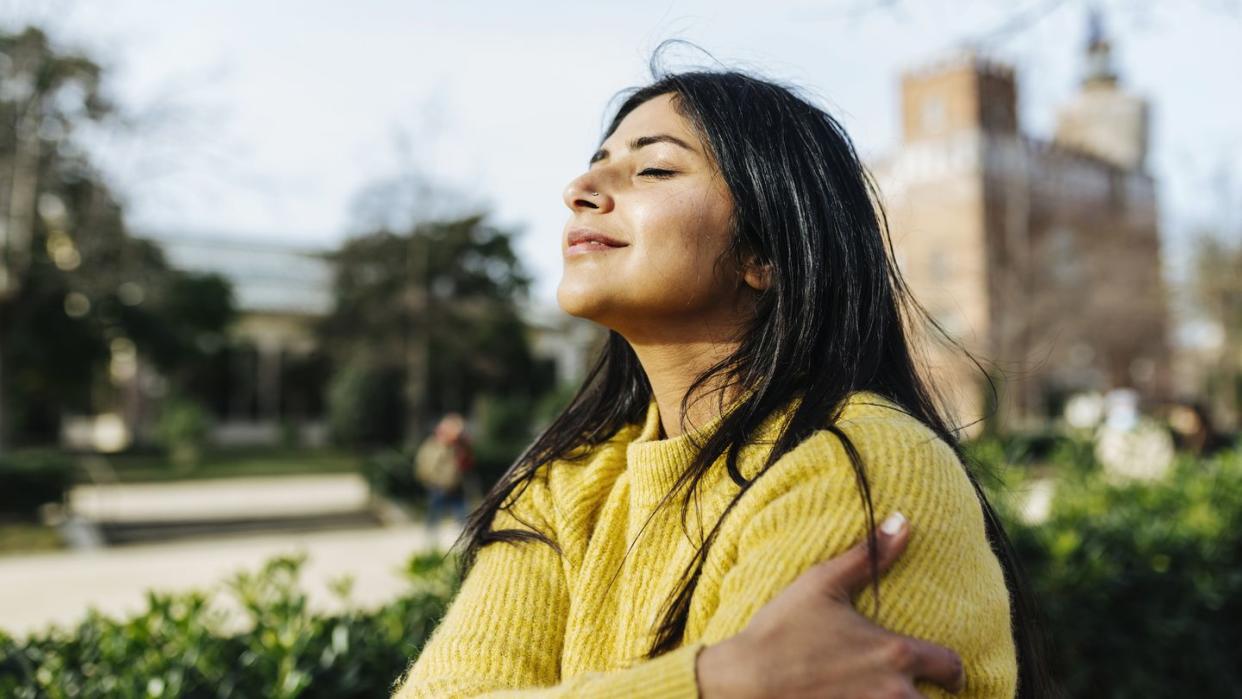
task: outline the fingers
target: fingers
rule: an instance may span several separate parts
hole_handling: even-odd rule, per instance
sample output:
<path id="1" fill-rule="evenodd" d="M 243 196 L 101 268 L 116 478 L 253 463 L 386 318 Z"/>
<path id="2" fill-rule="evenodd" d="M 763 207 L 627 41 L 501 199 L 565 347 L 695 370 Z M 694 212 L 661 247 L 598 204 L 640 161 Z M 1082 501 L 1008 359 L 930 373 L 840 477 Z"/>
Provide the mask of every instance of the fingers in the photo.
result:
<path id="1" fill-rule="evenodd" d="M 886 699 L 926 699 L 926 697 L 916 689 L 912 681 L 897 675 L 891 675 L 879 680 L 874 680 L 867 683 L 866 689 L 861 692 L 852 692 L 849 696 L 882 697 Z M 834 694 L 834 696 L 843 696 L 846 694 Z"/>
<path id="2" fill-rule="evenodd" d="M 830 595 L 837 599 L 848 601 L 850 597 L 863 589 L 871 580 L 871 562 L 869 541 L 868 537 L 838 556 L 818 565 L 821 580 Z M 909 524 L 900 512 L 894 512 L 875 530 L 879 573 L 883 573 L 890 568 L 904 550 L 909 539 Z"/>
<path id="3" fill-rule="evenodd" d="M 881 663 L 887 670 L 901 675 L 902 687 L 909 687 L 909 696 L 916 697 L 922 696 L 908 684 L 912 679 L 930 682 L 952 693 L 961 692 L 965 685 L 965 676 L 962 661 L 956 653 L 946 648 L 920 639 L 892 634 L 878 629 L 888 639 L 880 641 Z M 871 582 L 870 542 L 868 537 L 838 556 L 817 565 L 818 582 L 834 599 L 846 603 Z M 910 527 L 905 517 L 899 512 L 893 512 L 875 531 L 877 565 L 880 573 L 888 571 L 904 551 L 910 539 Z M 884 696 L 907 696 L 897 691 Z"/>
<path id="4" fill-rule="evenodd" d="M 929 681 L 953 693 L 957 693 L 964 689 L 965 683 L 964 667 L 960 658 L 955 652 L 933 643 L 912 637 L 895 636 L 885 650 L 886 661 L 890 667 L 915 679 Z"/>
<path id="5" fill-rule="evenodd" d="M 892 512 L 879 527 L 877 534 L 877 540 L 879 544 L 878 559 L 879 573 L 887 572 L 905 549 L 908 542 L 910 533 L 908 522 L 902 512 Z"/>

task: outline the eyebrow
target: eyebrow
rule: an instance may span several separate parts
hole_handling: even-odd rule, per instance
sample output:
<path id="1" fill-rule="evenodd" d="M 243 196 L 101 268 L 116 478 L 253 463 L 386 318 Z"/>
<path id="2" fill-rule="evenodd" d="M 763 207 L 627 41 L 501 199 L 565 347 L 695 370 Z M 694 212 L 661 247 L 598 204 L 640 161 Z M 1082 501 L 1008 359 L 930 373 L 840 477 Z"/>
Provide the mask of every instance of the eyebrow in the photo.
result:
<path id="1" fill-rule="evenodd" d="M 698 153 L 695 149 L 683 140 L 671 135 L 665 134 L 654 135 L 638 137 L 631 141 L 628 146 L 631 151 L 637 150 L 649 145 L 660 143 L 671 143 L 679 146 L 691 152 Z M 611 153 L 606 149 L 601 148 L 590 159 L 589 164 L 593 164 L 609 157 Z"/>

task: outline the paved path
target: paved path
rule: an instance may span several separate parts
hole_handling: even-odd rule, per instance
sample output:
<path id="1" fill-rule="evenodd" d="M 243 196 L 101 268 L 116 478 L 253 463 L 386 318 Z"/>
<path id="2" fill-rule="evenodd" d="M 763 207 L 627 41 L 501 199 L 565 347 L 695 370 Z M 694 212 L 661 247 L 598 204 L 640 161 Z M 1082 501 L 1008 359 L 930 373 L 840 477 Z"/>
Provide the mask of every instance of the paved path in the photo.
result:
<path id="1" fill-rule="evenodd" d="M 373 607 L 395 598 L 407 588 L 400 571 L 413 552 L 450 545 L 457 532 L 446 523 L 434 536 L 424 527 L 418 525 L 336 532 L 220 539 L 75 552 L 61 552 L 15 556 L 0 556 L 0 629 L 16 636 L 45 629 L 49 624 L 70 625 L 81 619 L 90 606 L 117 616 L 145 609 L 145 589 L 169 590 L 208 589 L 240 570 L 256 571 L 271 556 L 302 551 L 308 554 L 301 581 L 315 610 L 327 610 L 337 606 L 327 584 L 346 573 L 355 576 L 354 599 L 360 606 Z"/>
<path id="2" fill-rule="evenodd" d="M 90 606 L 110 615 L 127 615 L 144 610 L 146 589 L 170 591 L 213 588 L 239 571 L 255 571 L 273 556 L 301 551 L 308 555 L 301 580 L 314 608 L 325 611 L 339 605 L 328 584 L 346 574 L 354 576 L 353 598 L 357 605 L 372 607 L 401 595 L 408 583 L 400 572 L 413 552 L 449 546 L 458 532 L 447 525 L 434 533 L 415 523 L 335 531 L 283 532 L 0 557 L 0 629 L 18 635 L 45 629 L 49 624 L 70 625 L 81 619 Z M 372 505 L 365 482 L 355 474 L 184 481 L 168 483 L 86 486 L 74 488 L 69 497 L 74 516 L 82 521 L 142 522 L 330 515 L 364 510 Z"/>

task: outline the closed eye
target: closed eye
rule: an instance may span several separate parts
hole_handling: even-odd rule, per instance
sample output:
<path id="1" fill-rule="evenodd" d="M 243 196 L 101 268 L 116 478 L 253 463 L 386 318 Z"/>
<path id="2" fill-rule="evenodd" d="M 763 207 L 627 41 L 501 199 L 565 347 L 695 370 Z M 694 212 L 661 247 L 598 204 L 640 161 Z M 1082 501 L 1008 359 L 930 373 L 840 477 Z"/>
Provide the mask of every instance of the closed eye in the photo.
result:
<path id="1" fill-rule="evenodd" d="M 665 179 L 673 176 L 678 173 L 674 171 L 654 168 L 648 168 L 639 172 L 638 175 L 652 177 L 659 179 Z"/>

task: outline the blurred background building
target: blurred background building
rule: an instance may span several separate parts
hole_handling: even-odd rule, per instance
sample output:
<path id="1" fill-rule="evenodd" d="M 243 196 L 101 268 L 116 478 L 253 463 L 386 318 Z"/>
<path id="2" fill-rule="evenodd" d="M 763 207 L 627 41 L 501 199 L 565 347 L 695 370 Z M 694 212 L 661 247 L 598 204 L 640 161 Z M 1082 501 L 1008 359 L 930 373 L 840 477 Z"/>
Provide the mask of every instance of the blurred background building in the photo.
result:
<path id="1" fill-rule="evenodd" d="M 238 315 L 230 331 L 228 349 L 221 358 L 224 381 L 214 386 L 209 405 L 216 420 L 213 438 L 219 444 L 275 444 L 280 442 L 282 424 L 292 423 L 303 443 L 322 446 L 326 441 L 323 394 L 328 370 L 316 338 L 315 323 L 332 309 L 332 270 L 322 251 L 281 242 L 259 236 L 247 239 L 224 236 L 197 236 L 156 235 L 173 267 L 191 272 L 220 274 L 231 284 Z"/>
<path id="2" fill-rule="evenodd" d="M 1109 41 L 1094 19 L 1083 58 L 1083 75 L 1077 96 L 1060 110 L 1051 142 L 1025 134 L 1019 120 L 1020 81 L 1012 67 L 969 50 L 906 73 L 901 80 L 902 141 L 896 152 L 872 164 L 884 200 L 900 266 L 913 292 L 947 337 L 932 332 L 927 347 L 932 375 L 954 404 L 960 421 L 967 424 L 987 414 L 1009 426 L 1040 424 L 1060 414 L 1066 397 L 1077 392 L 1133 387 L 1151 402 L 1169 397 L 1169 347 L 1155 181 L 1146 168 L 1148 125 L 1146 102 L 1124 90 L 1111 61 Z M 999 405 L 993 407 L 987 376 L 960 349 L 974 353 L 999 392 Z"/>
<path id="3" fill-rule="evenodd" d="M 150 237 L 159 244 L 173 269 L 201 275 L 218 275 L 230 285 L 237 315 L 222 346 L 212 357 L 211 380 L 198 383 L 196 397 L 211 411 L 211 443 L 219 447 L 274 446 L 286 442 L 321 448 L 329 443 L 326 400 L 331 368 L 318 326 L 334 311 L 333 268 L 329 251 L 258 236 L 160 234 Z M 565 315 L 558 309 L 528 303 L 520 308 L 534 357 L 552 364 L 555 385 L 577 384 L 585 374 L 591 351 L 601 339 L 601 331 L 591 324 Z M 136 358 L 139 367 L 122 381 L 121 395 L 146 403 L 159 402 L 161 378 L 155 370 Z M 66 417 L 61 440 L 66 447 L 90 450 L 98 415 Z M 142 443 L 153 438 L 155 409 L 124 410 L 126 432 Z"/>

